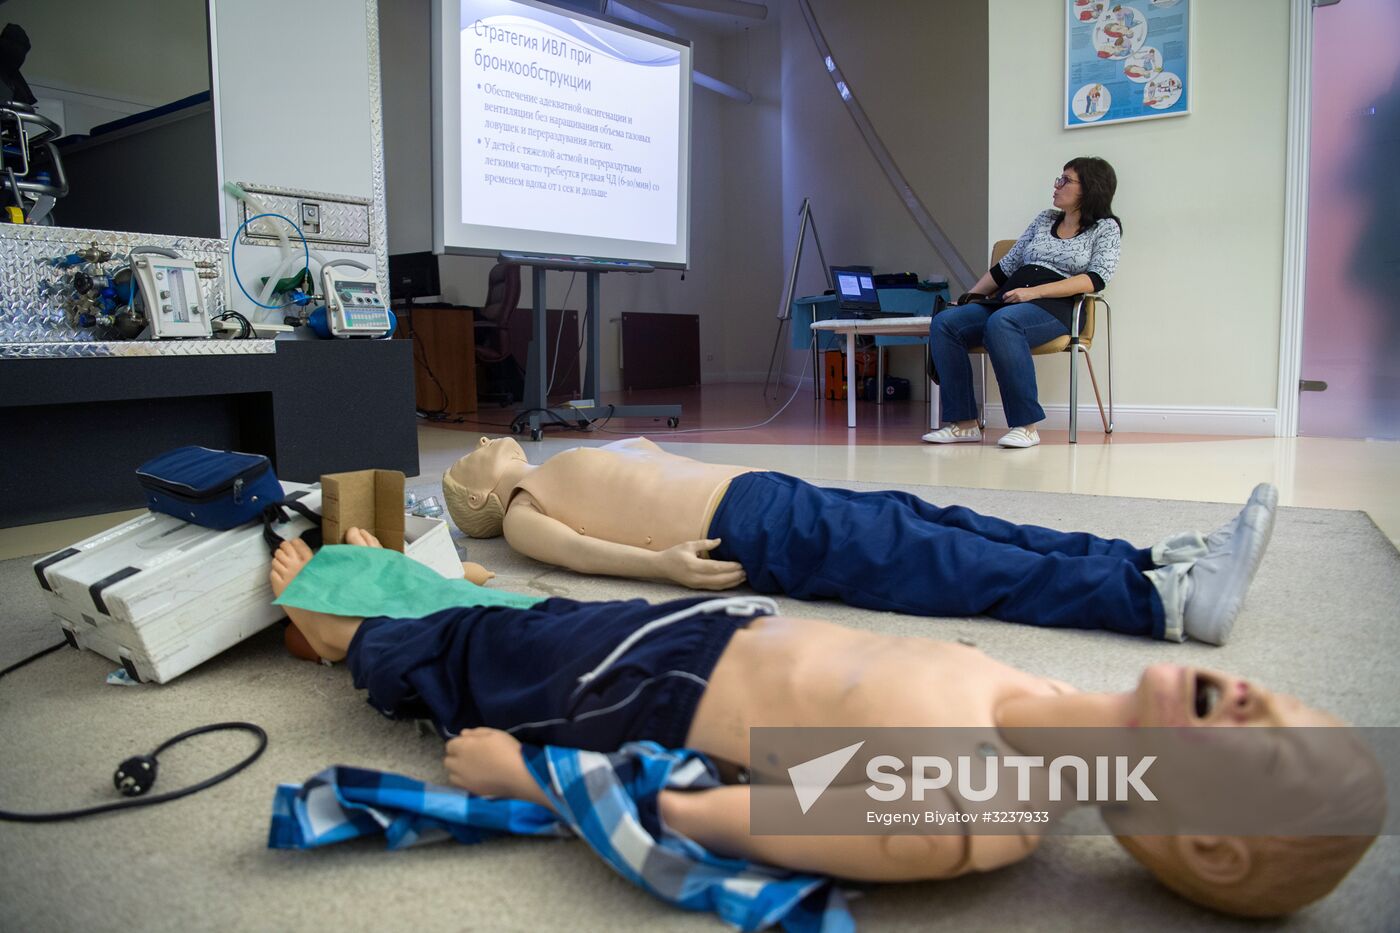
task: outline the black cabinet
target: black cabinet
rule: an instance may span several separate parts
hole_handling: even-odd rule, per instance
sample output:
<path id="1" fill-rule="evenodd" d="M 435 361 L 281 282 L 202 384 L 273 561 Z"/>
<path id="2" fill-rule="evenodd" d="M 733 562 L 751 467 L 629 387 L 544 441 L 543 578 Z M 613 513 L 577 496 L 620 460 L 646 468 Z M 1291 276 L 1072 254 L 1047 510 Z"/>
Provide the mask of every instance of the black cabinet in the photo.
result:
<path id="1" fill-rule="evenodd" d="M 376 340 L 278 340 L 275 353 L 190 356 L 0 359 L 0 528 L 142 507 L 143 499 L 133 473 L 138 464 L 167 449 L 187 444 L 268 454 L 280 479 L 313 483 L 324 473 L 371 468 L 396 469 L 411 477 L 419 472 L 411 347 L 408 341 Z"/>

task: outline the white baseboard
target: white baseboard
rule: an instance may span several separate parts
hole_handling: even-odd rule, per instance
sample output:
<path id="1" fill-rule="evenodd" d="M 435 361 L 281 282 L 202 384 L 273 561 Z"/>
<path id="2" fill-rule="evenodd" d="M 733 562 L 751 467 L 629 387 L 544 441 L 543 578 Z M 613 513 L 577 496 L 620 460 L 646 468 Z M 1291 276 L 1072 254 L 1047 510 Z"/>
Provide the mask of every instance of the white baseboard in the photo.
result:
<path id="1" fill-rule="evenodd" d="M 723 372 L 705 372 L 701 375 L 706 384 L 752 383 L 763 384 L 765 377 L 778 381 L 783 385 L 794 386 L 798 385 L 798 375 L 790 373 L 780 373 L 770 376 L 762 371 L 746 371 L 734 372 L 727 371 Z M 810 373 L 800 379 L 801 384 L 809 388 L 812 386 L 813 378 Z"/>
<path id="2" fill-rule="evenodd" d="M 1113 426 L 1115 431 L 1159 433 L 1256 436 L 1274 436 L 1279 413 L 1273 408 L 1231 408 L 1196 406 L 1132 406 L 1114 405 Z M 1051 429 L 1068 430 L 1069 404 L 1044 405 L 1047 418 L 1041 425 Z M 1079 408 L 1079 431 L 1103 431 L 1098 406 L 1081 404 Z M 987 405 L 987 418 L 989 425 L 1000 426 L 1006 424 L 1003 408 L 999 405 Z"/>

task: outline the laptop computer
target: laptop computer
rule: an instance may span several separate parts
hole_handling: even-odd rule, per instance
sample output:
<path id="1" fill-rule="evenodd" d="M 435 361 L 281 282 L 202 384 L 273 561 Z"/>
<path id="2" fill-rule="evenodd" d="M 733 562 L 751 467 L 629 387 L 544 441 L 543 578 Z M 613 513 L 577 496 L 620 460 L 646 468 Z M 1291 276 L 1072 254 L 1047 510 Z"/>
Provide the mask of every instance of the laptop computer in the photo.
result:
<path id="1" fill-rule="evenodd" d="M 838 307 L 844 311 L 871 313 L 880 311 L 878 296 L 874 284 L 871 266 L 829 266 L 831 279 L 838 302 Z"/>

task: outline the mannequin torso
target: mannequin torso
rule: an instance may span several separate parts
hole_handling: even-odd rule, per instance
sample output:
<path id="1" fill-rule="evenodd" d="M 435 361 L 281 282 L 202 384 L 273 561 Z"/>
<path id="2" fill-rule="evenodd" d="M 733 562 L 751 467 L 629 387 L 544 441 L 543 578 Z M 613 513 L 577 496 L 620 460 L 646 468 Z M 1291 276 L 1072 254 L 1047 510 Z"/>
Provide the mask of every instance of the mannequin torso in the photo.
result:
<path id="1" fill-rule="evenodd" d="M 786 617 L 764 617 L 735 633 L 713 672 L 691 728 L 687 745 L 728 761 L 746 765 L 749 752 L 749 728 L 765 726 L 804 727 L 996 727 L 996 708 L 1006 699 L 1028 695 L 1049 696 L 1077 692 L 1068 685 L 1017 670 L 973 648 L 956 643 L 876 634 L 818 620 Z"/>
<path id="2" fill-rule="evenodd" d="M 656 551 L 705 537 L 710 519 L 732 477 L 750 472 L 750 468 L 702 462 L 671 454 L 644 438 L 634 438 L 597 448 L 577 448 L 559 453 L 525 475 L 513 489 L 506 509 L 527 506 L 565 525 L 580 535 Z M 529 542 L 513 540 L 509 523 L 505 532 L 513 547 L 530 554 Z"/>
<path id="3" fill-rule="evenodd" d="M 977 649 L 955 643 L 882 635 L 811 619 L 767 616 L 736 632 L 711 675 L 688 734 L 687 745 L 719 759 L 749 766 L 751 727 L 957 728 L 950 741 L 968 735 L 969 748 L 940 748 L 944 755 L 977 754 L 977 743 L 991 738 L 1002 756 L 1018 753 L 997 735 L 997 708 L 1009 700 L 1077 693 L 1069 685 L 1023 672 L 993 659 Z M 885 847 L 863 856 L 864 876 L 890 879 L 947 878 L 1013 863 L 1024 858 L 1040 844 L 1035 824 L 1020 824 L 1001 835 L 890 837 Z M 701 833 L 714 814 L 687 810 L 692 801 L 674 794 L 663 797 L 663 815 L 692 832 Z M 989 805 L 969 805 L 945 789 L 928 798 L 930 808 L 964 812 Z M 1059 813 L 1068 807 L 1038 795 L 1035 802 L 1010 805 Z"/>

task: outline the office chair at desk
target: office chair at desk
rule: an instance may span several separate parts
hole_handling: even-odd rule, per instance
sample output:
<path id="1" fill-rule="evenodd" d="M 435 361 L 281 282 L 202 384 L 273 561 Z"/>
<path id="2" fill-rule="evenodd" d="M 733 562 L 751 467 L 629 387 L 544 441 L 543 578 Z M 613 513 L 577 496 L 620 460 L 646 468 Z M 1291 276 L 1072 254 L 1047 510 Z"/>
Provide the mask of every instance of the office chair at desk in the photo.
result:
<path id="1" fill-rule="evenodd" d="M 518 307 L 521 290 L 520 266 L 512 263 L 497 263 L 490 272 L 486 300 L 474 323 L 475 353 L 481 372 L 489 374 L 486 381 L 487 391 L 478 391 L 479 400 L 495 400 L 504 408 L 523 396 L 523 365 L 511 353 L 510 326 Z"/>

